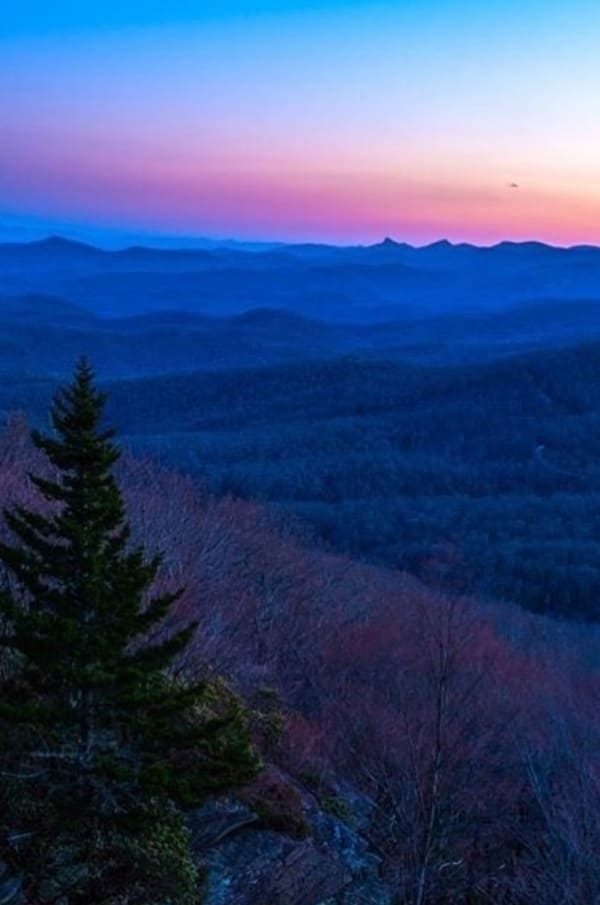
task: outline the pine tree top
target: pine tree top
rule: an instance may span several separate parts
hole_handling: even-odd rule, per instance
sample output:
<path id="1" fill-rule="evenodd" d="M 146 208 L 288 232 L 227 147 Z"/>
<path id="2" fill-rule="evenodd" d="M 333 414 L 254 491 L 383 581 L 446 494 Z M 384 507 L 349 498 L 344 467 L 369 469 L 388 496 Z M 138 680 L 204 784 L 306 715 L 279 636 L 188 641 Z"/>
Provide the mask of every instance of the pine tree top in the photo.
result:
<path id="1" fill-rule="evenodd" d="M 84 357 L 77 362 L 73 381 L 69 386 L 57 392 L 51 408 L 51 421 L 56 437 L 45 436 L 35 430 L 33 434 L 34 444 L 47 455 L 51 463 L 61 471 L 80 473 L 86 471 L 95 474 L 109 471 L 120 458 L 120 450 L 112 441 L 115 435 L 114 429 L 102 429 L 101 424 L 107 397 L 95 387 L 93 371 Z"/>

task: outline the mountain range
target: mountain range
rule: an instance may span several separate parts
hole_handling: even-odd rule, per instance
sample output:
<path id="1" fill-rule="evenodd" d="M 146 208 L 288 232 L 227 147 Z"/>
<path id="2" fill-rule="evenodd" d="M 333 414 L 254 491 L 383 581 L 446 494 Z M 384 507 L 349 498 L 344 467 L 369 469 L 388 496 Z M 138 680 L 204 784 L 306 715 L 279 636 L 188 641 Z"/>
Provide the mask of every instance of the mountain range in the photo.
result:
<path id="1" fill-rule="evenodd" d="M 0 244 L 0 295 L 19 295 L 42 292 L 57 295 L 82 306 L 97 315 L 119 317 L 168 309 L 221 316 L 235 315 L 255 307 L 281 308 L 321 319 L 349 323 L 369 323 L 450 312 L 495 311 L 534 301 L 596 300 L 600 295 L 600 249 L 590 246 L 559 248 L 537 243 L 502 243 L 488 248 L 442 241 L 420 248 L 386 239 L 377 245 L 349 247 L 308 244 L 299 245 L 259 246 L 260 250 L 228 245 L 202 249 L 158 249 L 139 246 L 116 250 L 106 250 L 55 236 L 38 242 Z"/>
<path id="2" fill-rule="evenodd" d="M 389 240 L 370 247 L 303 245 L 161 249 L 134 247 L 112 251 L 60 238 L 0 245 L 0 414 L 21 409 L 33 423 L 43 424 L 51 393 L 71 372 L 76 357 L 86 353 L 111 395 L 111 417 L 129 446 L 193 474 L 213 493 L 258 498 L 302 518 L 322 543 L 374 562 L 419 573 L 441 541 L 456 545 L 477 592 L 513 599 L 529 607 L 596 618 L 600 578 L 597 565 L 599 474 L 600 248 L 556 248 L 536 243 L 504 243 L 488 248 L 439 242 L 421 249 Z"/>

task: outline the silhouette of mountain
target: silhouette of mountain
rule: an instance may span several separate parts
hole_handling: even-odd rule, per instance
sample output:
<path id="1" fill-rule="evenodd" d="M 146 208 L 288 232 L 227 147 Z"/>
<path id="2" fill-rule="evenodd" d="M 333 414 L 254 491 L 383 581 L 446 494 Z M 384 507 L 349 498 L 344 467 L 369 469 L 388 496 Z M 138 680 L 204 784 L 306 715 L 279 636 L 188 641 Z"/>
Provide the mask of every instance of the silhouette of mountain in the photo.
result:
<path id="1" fill-rule="evenodd" d="M 251 251 L 231 244 L 208 248 L 159 249 L 135 246 L 112 252 L 53 236 L 39 242 L 0 244 L 0 291 L 3 295 L 50 294 L 64 297 L 96 314 L 122 316 L 172 309 L 222 316 L 238 314 L 254 308 L 277 308 L 336 322 L 368 323 L 454 312 L 503 310 L 521 302 L 554 299 L 558 301 L 596 299 L 600 282 L 600 250 L 593 247 L 556 248 L 536 242 L 520 243 L 504 242 L 490 248 L 464 244 L 454 245 L 444 240 L 419 249 L 389 238 L 373 246 L 337 247 L 326 245 L 267 245 Z"/>

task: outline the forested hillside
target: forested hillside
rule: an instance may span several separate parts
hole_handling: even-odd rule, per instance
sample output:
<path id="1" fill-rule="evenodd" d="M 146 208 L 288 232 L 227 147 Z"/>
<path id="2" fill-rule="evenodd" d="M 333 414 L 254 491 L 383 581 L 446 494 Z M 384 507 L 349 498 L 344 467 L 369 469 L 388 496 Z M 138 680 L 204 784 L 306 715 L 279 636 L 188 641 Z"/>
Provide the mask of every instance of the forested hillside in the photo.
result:
<path id="1" fill-rule="evenodd" d="M 191 677 L 216 671 L 239 689 L 253 713 L 253 737 L 265 764 L 255 782 L 188 815 L 194 858 L 204 877 L 200 901 L 244 905 L 320 902 L 324 889 L 339 902 L 365 901 L 379 905 L 487 901 L 505 905 L 559 905 L 567 890 L 572 902 L 592 902 L 598 893 L 597 848 L 600 837 L 600 804 L 594 766 L 600 729 L 597 718 L 599 636 L 597 630 L 527 615 L 515 607 L 490 607 L 469 596 L 437 593 L 405 573 L 363 565 L 316 548 L 300 527 L 281 521 L 255 502 L 208 496 L 193 480 L 127 455 L 117 469 L 136 543 L 143 543 L 148 553 L 165 550 L 155 588 L 160 592 L 186 583 L 168 621 L 167 631 L 199 623 L 178 667 Z M 0 472 L 4 503 L 36 508 L 40 502 L 26 474 L 47 470 L 21 419 L 12 420 L 0 443 Z M 162 857 L 156 849 L 153 872 Z"/>
<path id="2" fill-rule="evenodd" d="M 352 360 L 192 379 L 115 386 L 113 415 L 134 442 L 200 474 L 212 490 L 268 499 L 308 519 L 321 539 L 358 557 L 422 574 L 440 547 L 452 550 L 456 563 L 446 579 L 490 596 L 518 601 L 529 608 L 580 618 L 597 619 L 600 584 L 596 546 L 599 540 L 600 446 L 600 346 L 590 344 L 559 352 L 545 353 L 469 368 L 427 369 Z"/>
<path id="3" fill-rule="evenodd" d="M 152 744 L 132 730 L 135 708 L 112 718 L 113 647 L 69 611 L 58 627 L 73 639 L 73 653 L 55 644 L 58 665 L 77 659 L 67 711 L 87 714 L 82 732 L 66 719 L 55 685 L 33 669 L 18 686 L 18 657 L 38 657 L 26 605 L 15 623 L 14 577 L 4 577 L 5 646 L 2 762 L 5 769 L 0 890 L 10 905 L 37 904 L 41 891 L 77 881 L 66 895 L 68 905 L 89 902 L 92 871 L 102 905 L 115 905 L 114 880 L 136 886 L 139 905 L 317 905 L 324 901 L 345 905 L 561 905 L 593 902 L 598 894 L 597 688 L 600 512 L 600 310 L 588 279 L 596 264 L 594 251 L 507 245 L 488 250 L 440 245 L 417 251 L 391 242 L 369 249 L 298 248 L 158 255 L 139 248 L 115 255 L 54 241 L 5 253 L 0 314 L 0 413 L 6 425 L 0 444 L 2 504 L 23 506 L 2 530 L 0 553 L 39 594 L 38 568 L 45 568 L 52 601 L 97 585 L 100 561 L 106 565 L 98 607 L 129 599 L 112 580 L 132 566 L 138 602 L 143 585 L 162 621 L 121 650 L 146 661 L 145 644 L 166 643 L 163 670 L 148 683 L 172 704 L 199 695 L 192 714 L 180 713 L 195 746 L 173 750 L 175 724 L 160 715 Z M 102 433 L 94 442 L 100 470 L 81 468 L 82 488 L 94 472 L 98 496 L 111 462 L 131 526 L 131 540 L 118 533 L 62 571 L 48 545 L 99 537 L 76 526 L 99 511 L 68 495 L 80 516 L 47 523 L 48 507 L 35 488 L 51 490 L 73 449 L 30 442 L 29 427 L 48 433 L 50 401 L 81 351 L 93 356 L 124 455 L 117 463 Z M 89 734 L 89 682 L 108 704 L 101 732 Z M 578 302 L 555 292 L 565 260 L 580 275 Z M 40 733 L 48 750 L 58 742 L 71 767 L 37 766 Z M 57 719 L 24 723 L 32 702 L 50 702 Z M 406 301 L 419 285 L 434 293 L 418 317 Z M 130 316 L 115 317 L 106 300 L 115 287 L 114 306 L 136 293 Z M 65 801 L 78 801 L 78 822 L 63 824 Z M 208 306 L 188 294 L 198 281 L 211 293 Z M 117 525 L 112 488 L 104 525 Z M 152 566 L 128 559 L 141 543 Z M 513 282 L 531 289 L 526 301 L 511 296 Z M 293 280 L 293 299 L 280 292 L 283 278 Z M 89 462 L 87 425 L 79 463 Z M 15 526 L 26 552 L 14 552 Z M 73 745 L 86 770 L 73 769 Z M 146 701 L 143 681 L 131 700 Z M 144 280 L 155 301 L 137 292 Z M 467 283 L 482 302 L 471 306 Z M 484 269 L 473 283 L 472 260 Z M 276 306 L 261 291 L 269 283 Z M 190 260 L 204 275 L 190 277 Z M 29 841 L 13 848 L 18 831 Z"/>
<path id="4" fill-rule="evenodd" d="M 370 361 L 355 357 L 213 373 L 190 373 L 110 383 L 110 414 L 128 445 L 194 475 L 212 493 L 268 500 L 284 511 L 301 516 L 323 544 L 370 562 L 396 567 L 493 598 L 513 600 L 531 609 L 576 618 L 597 619 L 600 588 L 598 559 L 600 472 L 600 346 L 590 343 L 475 365 L 431 368 L 402 362 Z M 41 424 L 56 378 L 23 378 L 6 381 L 0 389 L 0 411 L 23 410 Z M 430 563 L 440 557 L 452 560 L 433 576 Z"/>
<path id="5" fill-rule="evenodd" d="M 0 245 L 0 412 L 23 410 L 34 423 L 43 424 L 50 396 L 80 353 L 88 354 L 111 392 L 110 412 L 126 444 L 194 475 L 211 493 L 261 499 L 302 518 L 319 542 L 367 562 L 403 568 L 434 581 L 570 617 L 596 619 L 600 589 L 598 565 L 598 444 L 600 307 L 598 296 L 600 252 L 592 247 L 556 248 L 538 243 L 503 243 L 487 248 L 441 242 L 420 249 L 390 240 L 371 246 L 281 245 L 249 247 L 227 243 L 201 249 L 164 250 L 136 247 L 113 252 L 53 237 L 42 242 Z M 432 561 L 449 560 L 432 571 Z"/>

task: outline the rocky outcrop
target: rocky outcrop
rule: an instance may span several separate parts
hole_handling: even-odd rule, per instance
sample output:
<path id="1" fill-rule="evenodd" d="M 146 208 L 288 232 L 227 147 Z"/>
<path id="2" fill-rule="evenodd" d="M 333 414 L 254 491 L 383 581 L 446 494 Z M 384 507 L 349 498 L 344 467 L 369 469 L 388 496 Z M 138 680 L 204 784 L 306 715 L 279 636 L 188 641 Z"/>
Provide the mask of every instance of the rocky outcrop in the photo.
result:
<path id="1" fill-rule="evenodd" d="M 206 905 L 391 905 L 392 897 L 379 876 L 379 858 L 371 852 L 365 839 L 348 821 L 324 809 L 314 796 L 280 771 L 270 767 L 251 788 L 242 792 L 240 799 L 213 801 L 194 814 L 191 822 L 197 855 L 206 873 Z"/>

